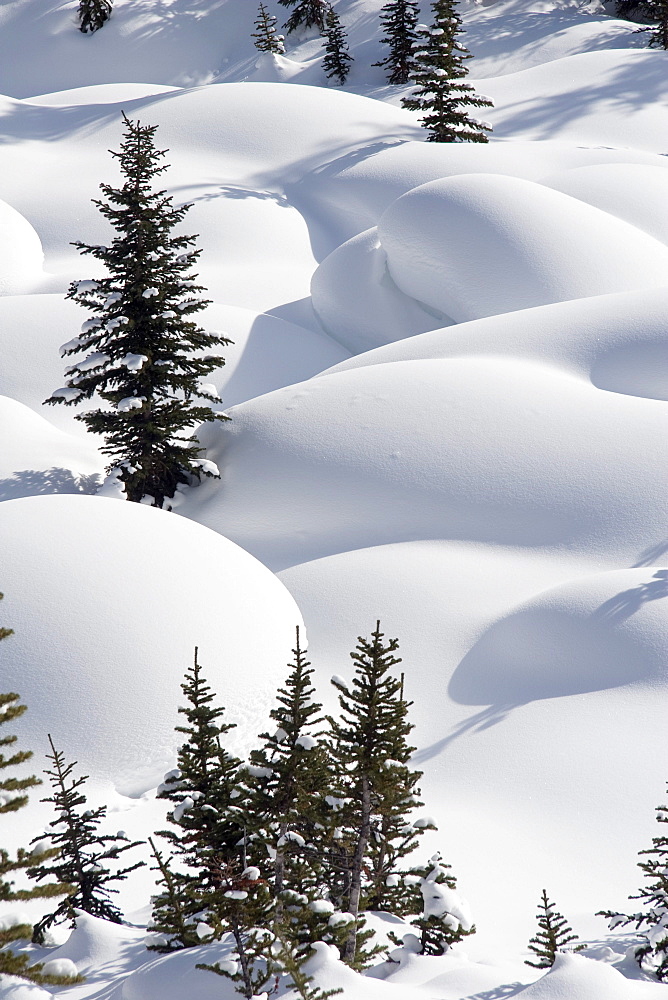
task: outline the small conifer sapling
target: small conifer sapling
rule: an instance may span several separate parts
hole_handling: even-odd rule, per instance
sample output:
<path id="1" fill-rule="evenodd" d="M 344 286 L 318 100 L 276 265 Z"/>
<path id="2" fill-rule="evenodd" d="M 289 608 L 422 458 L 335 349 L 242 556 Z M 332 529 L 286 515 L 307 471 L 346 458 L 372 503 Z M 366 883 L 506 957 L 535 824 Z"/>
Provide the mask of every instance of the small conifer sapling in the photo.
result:
<path id="1" fill-rule="evenodd" d="M 277 33 L 276 27 L 277 18 L 269 13 L 264 3 L 260 2 L 255 25 L 256 30 L 252 35 L 255 47 L 261 52 L 266 52 L 277 55 L 285 55 L 284 36 Z"/>
<path id="2" fill-rule="evenodd" d="M 416 913 L 417 917 L 410 917 L 410 923 L 415 927 L 420 944 L 420 954 L 442 956 L 454 944 L 475 933 L 476 929 L 470 918 L 467 905 L 457 892 L 457 883 L 450 866 L 442 860 L 441 855 L 437 853 L 429 859 L 429 863 L 425 867 L 415 869 L 403 879 L 406 884 L 417 890 L 415 904 L 406 910 Z M 391 935 L 395 943 L 399 943 L 397 938 Z"/>
<path id="3" fill-rule="evenodd" d="M 111 0 L 80 0 L 78 10 L 78 14 L 80 31 L 84 33 L 93 33 L 101 28 L 111 16 L 112 10 L 112 4 Z"/>
<path id="4" fill-rule="evenodd" d="M 423 112 L 421 123 L 428 132 L 428 141 L 447 142 L 462 141 L 487 142 L 489 126 L 469 116 L 468 109 L 491 107 L 491 101 L 476 94 L 472 86 L 465 81 L 468 71 L 466 63 L 472 56 L 458 39 L 462 26 L 455 0 L 435 0 L 432 4 L 433 24 L 420 32 L 418 45 L 415 50 L 411 80 L 415 86 L 412 96 L 401 100 L 406 109 Z"/>
<path id="5" fill-rule="evenodd" d="M 116 475 L 129 501 L 149 500 L 161 508 L 180 486 L 191 485 L 203 476 L 219 476 L 216 466 L 203 458 L 192 428 L 207 421 L 225 421 L 227 416 L 210 408 L 221 400 L 199 381 L 225 362 L 221 356 L 205 352 L 229 342 L 217 333 L 207 333 L 191 318 L 209 303 L 200 297 L 202 290 L 191 270 L 200 252 L 192 249 L 194 237 L 173 234 L 172 230 L 181 223 L 190 206 L 173 207 L 171 195 L 152 189 L 153 179 L 167 168 L 161 161 L 166 154 L 154 145 L 155 126 L 145 126 L 124 116 L 125 134 L 120 153 L 111 153 L 118 160 L 124 180 L 121 187 L 100 185 L 107 200 L 93 202 L 117 232 L 110 246 L 75 243 L 81 252 L 103 262 L 109 275 L 94 281 L 73 282 L 67 296 L 93 313 L 83 325 L 81 335 L 61 347 L 62 356 L 85 355 L 66 370 L 67 383 L 44 402 L 48 404 L 74 405 L 97 396 L 104 406 L 76 415 L 91 431 L 104 437 L 101 451 L 112 459 L 107 471 Z"/>
<path id="6" fill-rule="evenodd" d="M 323 68 L 328 79 L 336 78 L 340 85 L 344 84 L 347 78 L 352 60 L 348 50 L 347 40 L 345 31 L 338 15 L 331 6 L 326 15 L 324 31 L 326 40 L 325 53 L 323 60 Z"/>
<path id="7" fill-rule="evenodd" d="M 33 943 L 44 944 L 45 932 L 52 926 L 68 919 L 76 927 L 75 909 L 115 923 L 122 923 L 122 913 L 110 898 L 118 891 L 113 884 L 126 879 L 127 875 L 144 864 L 142 860 L 121 869 L 115 864 L 126 851 L 138 846 L 141 842 L 130 842 L 124 834 L 101 834 L 98 828 L 106 817 L 106 805 L 88 810 L 86 795 L 80 790 L 87 779 L 86 775 L 73 777 L 76 762 L 66 763 L 62 752 L 56 749 L 49 734 L 51 753 L 46 756 L 52 763 L 52 769 L 46 771 L 54 793 L 41 801 L 53 803 L 56 816 L 50 823 L 47 832 L 34 840 L 49 843 L 58 853 L 48 859 L 38 858 L 27 874 L 37 882 L 50 878 L 70 886 L 67 895 L 52 912 L 42 917 L 33 927 Z"/>
<path id="8" fill-rule="evenodd" d="M 570 948 L 566 947 L 579 939 L 567 922 L 567 921 L 555 908 L 554 904 L 549 901 L 545 888 L 543 889 L 537 917 L 539 929 L 537 935 L 531 938 L 527 948 L 536 955 L 537 961 L 525 960 L 525 964 L 539 969 L 552 968 L 557 953 L 565 950 L 578 951 L 584 948 L 583 944 Z"/>

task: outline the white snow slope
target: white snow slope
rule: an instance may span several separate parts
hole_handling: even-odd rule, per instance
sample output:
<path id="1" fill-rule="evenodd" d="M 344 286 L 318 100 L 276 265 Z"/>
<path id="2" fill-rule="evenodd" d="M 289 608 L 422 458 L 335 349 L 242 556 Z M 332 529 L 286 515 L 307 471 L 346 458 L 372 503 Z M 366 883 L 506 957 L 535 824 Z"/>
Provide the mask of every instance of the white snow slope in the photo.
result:
<path id="1" fill-rule="evenodd" d="M 336 0 L 356 60 L 345 88 L 326 83 L 318 37 L 289 39 L 285 58 L 259 57 L 249 38 L 257 7 L 248 0 L 115 0 L 112 19 L 92 37 L 77 32 L 76 0 L 6 0 L 0 8 L 0 453 L 0 621 L 16 633 L 0 645 L 0 691 L 18 690 L 30 710 L 14 728 L 41 768 L 47 732 L 91 777 L 91 799 L 110 804 L 109 826 L 143 839 L 165 822 L 154 788 L 174 760 L 180 681 L 196 646 L 244 754 L 262 731 L 299 622 L 305 622 L 321 698 L 334 709 L 330 675 L 351 676 L 350 648 L 376 624 L 400 641 L 426 807 L 440 828 L 423 840 L 427 856 L 440 848 L 472 910 L 478 933 L 440 959 L 402 952 L 362 978 L 320 948 L 311 961 L 316 984 L 359 998 L 634 1000 L 663 994 L 624 954 L 634 938 L 609 935 L 597 909 L 623 909 L 641 881 L 636 852 L 650 843 L 666 778 L 668 538 L 666 529 L 668 241 L 668 56 L 593 0 L 502 0 L 462 4 L 474 86 L 494 100 L 490 144 L 432 144 L 379 68 L 381 0 Z M 202 427 L 200 439 L 223 476 L 187 492 L 173 514 L 96 495 L 106 462 L 71 408 L 41 406 L 64 379 L 59 345 L 75 336 L 86 314 L 65 296 L 70 281 L 100 274 L 70 243 L 105 243 L 108 226 L 92 204 L 101 182 L 116 183 L 122 112 L 158 127 L 159 146 L 170 150 L 163 183 L 177 203 L 192 202 L 183 231 L 199 234 L 200 275 L 212 301 L 202 322 L 235 341 L 213 381 L 232 422 Z M 226 942 L 161 958 L 143 947 L 151 874 L 146 869 L 125 884 L 120 898 L 134 925 L 118 928 L 88 917 L 59 949 L 32 954 L 84 972 L 87 982 L 65 992 L 77 1000 L 200 1000 L 233 995 L 231 984 L 193 968 L 226 954 Z M 546 976 L 522 964 L 543 886 L 589 946 L 583 955 L 563 955 Z M 2 824 L 1 844 L 13 848 L 41 831 L 49 815 L 34 793 L 29 807 Z M 0 998 L 38 1000 L 53 991 L 3 978 Z"/>

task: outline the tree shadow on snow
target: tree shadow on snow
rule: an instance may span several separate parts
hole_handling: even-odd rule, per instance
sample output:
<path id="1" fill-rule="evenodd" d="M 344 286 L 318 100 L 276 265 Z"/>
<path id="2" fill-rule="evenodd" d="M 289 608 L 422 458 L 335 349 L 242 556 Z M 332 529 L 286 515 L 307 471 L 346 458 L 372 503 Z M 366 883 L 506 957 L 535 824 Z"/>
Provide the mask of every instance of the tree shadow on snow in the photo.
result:
<path id="1" fill-rule="evenodd" d="M 635 587 L 619 593 L 599 607 L 592 615 L 592 619 L 614 621 L 623 621 L 639 610 L 642 605 L 647 602 L 668 597 L 668 570 L 656 570 L 652 579 Z"/>
<path id="2" fill-rule="evenodd" d="M 22 498 L 30 496 L 56 494 L 81 494 L 94 495 L 101 484 L 101 479 L 97 474 L 76 476 L 68 469 L 54 467 L 48 470 L 24 470 L 16 472 L 9 478 L 0 479 L 0 501 Z"/>
<path id="3" fill-rule="evenodd" d="M 420 765 L 437 756 L 453 742 L 469 732 L 481 732 L 504 721 L 514 709 L 521 706 L 524 702 L 491 705 L 457 724 L 449 735 L 418 751 L 411 758 L 412 763 Z"/>
<path id="4" fill-rule="evenodd" d="M 660 542 L 647 548 L 639 555 L 638 560 L 634 563 L 632 568 L 640 568 L 653 566 L 668 553 L 668 537 Z"/>
<path id="5" fill-rule="evenodd" d="M 506 1000 L 517 995 L 528 988 L 526 983 L 515 982 L 510 984 L 504 984 L 494 988 L 473 994 L 462 1000 Z"/>

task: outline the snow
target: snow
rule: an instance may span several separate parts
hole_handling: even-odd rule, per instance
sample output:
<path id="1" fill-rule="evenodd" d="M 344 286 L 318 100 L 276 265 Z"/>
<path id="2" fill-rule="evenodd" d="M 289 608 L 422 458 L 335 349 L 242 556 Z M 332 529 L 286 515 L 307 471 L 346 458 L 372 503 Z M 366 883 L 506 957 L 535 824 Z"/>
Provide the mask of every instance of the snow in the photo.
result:
<path id="1" fill-rule="evenodd" d="M 49 730 L 91 780 L 93 804 L 109 804 L 109 828 L 140 840 L 164 825 L 165 804 L 153 792 L 174 759 L 179 685 L 197 644 L 207 677 L 225 705 L 235 752 L 244 753 L 266 725 L 300 623 L 305 620 L 319 695 L 331 712 L 350 669 L 349 651 L 377 622 L 399 640 L 425 806 L 439 831 L 424 835 L 427 852 L 441 850 L 470 906 L 478 933 L 441 958 L 419 956 L 410 940 L 363 980 L 319 942 L 309 966 L 320 989 L 343 988 L 345 999 L 458 1000 L 494 994 L 551 1000 L 629 1000 L 660 995 L 625 955 L 632 936 L 607 935 L 597 908 L 624 909 L 639 883 L 636 852 L 651 842 L 665 780 L 666 601 L 665 454 L 667 263 L 666 52 L 648 49 L 634 26 L 579 0 L 462 2 L 474 87 L 494 99 L 490 144 L 430 144 L 379 68 L 378 0 L 336 0 L 356 58 L 347 87 L 324 86 L 318 38 L 288 39 L 285 57 L 260 57 L 251 44 L 249 1 L 115 0 L 111 21 L 91 37 L 76 31 L 75 5 L 9 0 L 0 15 L 0 134 L 0 514 L 2 619 L 16 634 L 1 644 L 4 683 L 30 706 L 16 730 L 39 768 Z M 84 347 L 95 320 L 66 294 L 71 281 L 93 294 L 103 269 L 70 243 L 109 244 L 110 227 L 91 204 L 102 182 L 116 183 L 121 112 L 155 125 L 170 166 L 160 180 L 178 204 L 193 202 L 182 232 L 198 234 L 195 267 L 211 301 L 197 322 L 232 339 L 208 386 L 233 420 L 201 429 L 203 467 L 223 477 L 179 492 L 173 513 L 124 502 L 113 471 L 96 497 L 106 462 L 73 407 L 41 405 L 66 380 L 59 345 Z M 118 897 L 133 925 L 115 926 L 86 916 L 62 947 L 30 951 L 36 960 L 71 961 L 88 981 L 67 991 L 72 1000 L 205 1000 L 234 995 L 232 984 L 194 968 L 196 961 L 233 963 L 229 941 L 161 957 L 143 950 L 152 875 L 142 868 Z M 590 947 L 584 955 L 562 955 L 545 976 L 522 964 L 543 884 Z M 2 835 L 15 846 L 45 829 L 47 811 L 35 794 Z M 51 991 L 4 978 L 0 997 L 37 1000 Z M 411 930 L 393 917 L 369 918 L 380 935 Z"/>

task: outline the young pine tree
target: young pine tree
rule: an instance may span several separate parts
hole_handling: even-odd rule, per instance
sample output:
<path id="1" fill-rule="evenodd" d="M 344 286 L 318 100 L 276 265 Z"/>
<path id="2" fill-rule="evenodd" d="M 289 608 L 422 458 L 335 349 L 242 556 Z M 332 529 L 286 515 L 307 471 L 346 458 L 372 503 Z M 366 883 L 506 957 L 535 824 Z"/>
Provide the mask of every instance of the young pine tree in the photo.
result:
<path id="1" fill-rule="evenodd" d="M 237 786 L 240 761 L 222 747 L 221 738 L 235 726 L 221 722 L 225 709 L 211 705 L 215 697 L 203 675 L 196 647 L 193 665 L 186 673 L 182 689 L 187 704 L 177 710 L 185 718 L 186 724 L 175 729 L 187 738 L 178 751 L 176 770 L 167 775 L 157 795 L 174 803 L 168 819 L 174 828 L 159 832 L 167 840 L 176 858 L 186 870 L 173 873 L 173 881 L 154 901 L 152 929 L 158 929 L 168 942 L 157 950 L 172 950 L 202 943 L 196 931 L 194 918 L 203 908 L 203 896 L 218 884 L 221 866 L 242 860 L 245 835 Z M 178 901 L 179 915 L 174 909 L 174 893 Z"/>
<path id="2" fill-rule="evenodd" d="M 255 23 L 256 31 L 251 36 L 254 40 L 255 47 L 261 52 L 266 52 L 278 55 L 285 55 L 284 36 L 277 34 L 276 28 L 277 18 L 269 13 L 264 3 L 260 2 L 258 13 Z"/>
<path id="3" fill-rule="evenodd" d="M 166 153 L 153 145 L 157 126 L 143 126 L 124 117 L 125 134 L 120 153 L 111 153 L 118 159 L 124 182 L 119 189 L 106 184 L 100 186 L 107 200 L 93 202 L 117 232 L 110 246 L 73 244 L 105 265 L 109 276 L 94 281 L 73 282 L 67 296 L 91 311 L 93 316 L 83 324 L 81 335 L 61 347 L 62 355 L 86 355 L 66 370 L 68 382 L 44 402 L 71 405 L 96 396 L 107 405 L 76 415 L 91 431 L 104 437 L 101 451 L 112 459 L 108 471 L 116 470 L 128 500 L 137 502 L 149 496 L 155 506 L 162 507 L 179 486 L 219 473 L 214 465 L 200 457 L 202 451 L 193 435 L 193 427 L 206 421 L 227 419 L 222 413 L 214 413 L 209 405 L 220 400 L 200 385 L 200 379 L 224 363 L 222 356 L 202 353 L 229 341 L 199 327 L 191 317 L 207 305 L 191 271 L 200 252 L 191 249 L 195 237 L 172 234 L 191 206 L 173 207 L 171 196 L 152 189 L 153 179 L 167 168 L 160 162 Z"/>
<path id="4" fill-rule="evenodd" d="M 291 9 L 291 13 L 284 26 L 289 34 L 301 29 L 306 30 L 314 26 L 321 34 L 325 31 L 327 16 L 331 7 L 330 0 L 279 0 L 280 4 Z"/>
<path id="5" fill-rule="evenodd" d="M 78 10 L 78 16 L 80 24 L 80 31 L 84 33 L 88 32 L 92 33 L 100 29 L 111 16 L 112 10 L 112 4 L 111 0 L 80 0 Z"/>
<path id="6" fill-rule="evenodd" d="M 536 936 L 531 938 L 527 948 L 537 957 L 538 961 L 525 960 L 525 964 L 536 968 L 543 969 L 552 967 L 557 953 L 564 950 L 579 951 L 585 946 L 583 944 L 567 950 L 567 945 L 578 940 L 564 917 L 554 908 L 554 904 L 549 901 L 546 891 L 543 889 L 537 917 L 539 930 Z"/>
<path id="7" fill-rule="evenodd" d="M 145 863 L 140 861 L 123 868 L 116 867 L 116 863 L 122 854 L 141 843 L 128 841 L 124 835 L 101 834 L 98 828 L 106 816 L 106 806 L 82 810 L 88 800 L 80 790 L 88 776 L 72 777 L 76 762 L 66 764 L 62 752 L 57 751 L 49 734 L 48 738 L 52 753 L 47 755 L 54 769 L 46 771 L 54 793 L 41 801 L 52 803 L 57 816 L 49 825 L 49 830 L 34 841 L 49 842 L 58 854 L 46 860 L 37 857 L 38 863 L 29 868 L 27 874 L 38 882 L 52 877 L 60 888 L 63 883 L 69 886 L 67 895 L 52 912 L 44 916 L 34 925 L 32 939 L 34 943 L 43 944 L 47 929 L 64 920 L 70 920 L 72 927 L 76 926 L 75 910 L 80 910 L 115 923 L 122 923 L 122 913 L 109 897 L 119 891 L 112 886 Z"/>
<path id="8" fill-rule="evenodd" d="M 414 66 L 414 51 L 419 37 L 416 29 L 418 21 L 419 9 L 416 0 L 392 0 L 381 9 L 381 23 L 385 30 L 385 34 L 381 41 L 390 48 L 386 58 L 373 65 L 386 69 L 388 83 L 395 85 L 404 85 L 408 82 Z"/>
<path id="9" fill-rule="evenodd" d="M 338 15 L 331 6 L 326 15 L 324 31 L 326 39 L 325 54 L 323 61 L 323 68 L 328 79 L 337 78 L 340 85 L 344 84 L 349 72 L 352 61 L 348 48 L 346 34 Z"/>
<path id="10" fill-rule="evenodd" d="M 413 726 L 407 721 L 408 703 L 403 699 L 402 682 L 390 674 L 391 668 L 401 660 L 393 655 L 399 646 L 395 638 L 384 644 L 378 621 L 370 639 L 359 637 L 356 649 L 351 655 L 356 667 L 351 689 L 336 677 L 333 682 L 339 691 L 340 721 L 328 716 L 329 727 L 328 748 L 335 772 L 331 799 L 338 829 L 326 855 L 326 861 L 335 873 L 338 869 L 339 905 L 356 919 L 349 926 L 342 959 L 353 966 L 360 957 L 357 918 L 361 910 L 373 905 L 394 911 L 393 899 L 402 897 L 396 879 L 398 862 L 415 847 L 415 836 L 432 823 L 410 827 L 405 814 L 420 802 L 416 785 L 420 775 L 406 766 L 414 749 L 406 741 Z"/>
<path id="11" fill-rule="evenodd" d="M 450 870 L 451 866 L 444 863 L 439 853 L 431 857 L 427 866 L 415 869 L 405 878 L 405 882 L 417 890 L 406 912 L 418 914 L 410 921 L 418 933 L 421 955 L 444 955 L 450 946 L 475 933 L 476 929 L 470 919 L 467 906 L 456 891 L 457 883 Z M 396 937 L 391 935 L 395 943 L 400 943 Z"/>
<path id="12" fill-rule="evenodd" d="M 605 916 L 610 922 L 610 929 L 632 925 L 642 934 L 643 942 L 636 950 L 635 955 L 640 967 L 654 973 L 659 981 L 668 980 L 668 836 L 662 834 L 652 838 L 652 846 L 639 852 L 640 857 L 645 859 L 637 863 L 648 882 L 631 899 L 640 899 L 645 910 L 631 914 L 624 914 L 611 911 L 599 911 L 599 915 Z M 668 805 L 659 805 L 656 810 L 657 823 L 668 824 Z"/>
<path id="13" fill-rule="evenodd" d="M 488 99 L 477 95 L 471 85 L 465 82 L 468 71 L 466 61 L 471 58 L 470 53 L 457 39 L 461 29 L 461 19 L 456 8 L 456 0 L 436 0 L 432 3 L 433 25 L 420 33 L 420 42 L 414 53 L 415 61 L 410 80 L 416 85 L 412 97 L 402 99 L 403 107 L 422 112 L 421 124 L 429 131 L 428 141 L 447 142 L 462 141 L 487 142 L 490 127 L 470 117 L 467 109 L 493 106 Z"/>

